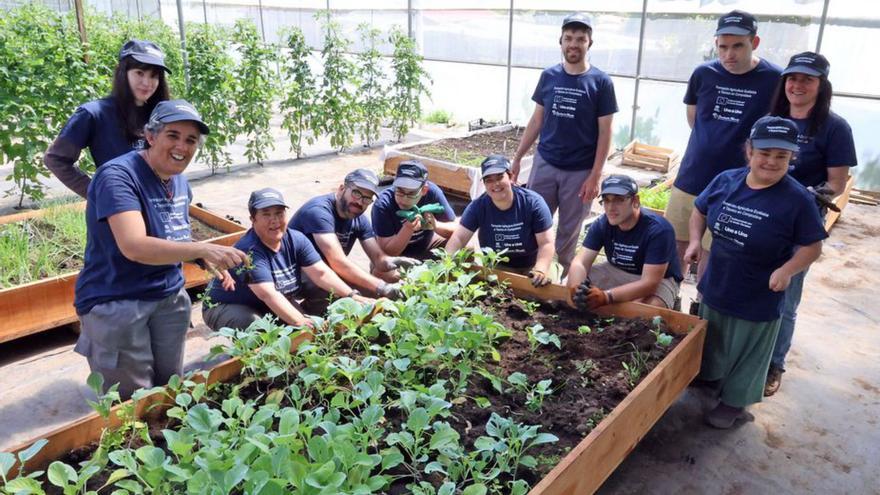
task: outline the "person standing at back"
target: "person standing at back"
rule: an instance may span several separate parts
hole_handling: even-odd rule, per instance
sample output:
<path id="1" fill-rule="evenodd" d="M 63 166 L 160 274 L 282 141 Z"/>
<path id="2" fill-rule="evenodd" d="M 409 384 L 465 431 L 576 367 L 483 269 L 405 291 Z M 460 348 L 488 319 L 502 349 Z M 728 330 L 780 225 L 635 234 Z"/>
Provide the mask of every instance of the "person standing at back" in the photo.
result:
<path id="1" fill-rule="evenodd" d="M 715 36 L 716 59 L 702 64 L 695 69 L 690 78 L 684 100 L 687 110 L 687 121 L 692 130 L 685 153 L 672 188 L 666 216 L 675 230 L 678 254 L 682 259 L 688 246 L 689 238 L 688 223 L 694 208 L 694 200 L 718 174 L 726 170 L 741 167 L 748 162 L 743 149 L 751 128 L 758 119 L 768 113 L 771 100 L 782 69 L 754 54 L 761 41 L 757 34 L 757 19 L 747 12 L 734 10 L 718 18 Z M 701 278 L 711 245 L 711 237 L 708 230 L 702 240 L 703 253 L 698 266 L 697 279 Z"/>
<path id="2" fill-rule="evenodd" d="M 613 116 L 618 110 L 613 83 L 609 76 L 588 62 L 587 56 L 593 41 L 592 20 L 584 14 L 576 13 L 565 17 L 559 41 L 564 61 L 543 71 L 532 98 L 536 105 L 513 158 L 511 172 L 513 183 L 517 182 L 521 166 L 521 160 L 540 134 L 540 138 L 528 182 L 528 188 L 540 194 L 553 214 L 559 209 L 559 216 L 555 244 L 557 256 L 565 275 L 574 256 L 581 225 L 590 212 L 591 203 L 598 194 L 602 170 L 611 146 L 611 129 Z"/>

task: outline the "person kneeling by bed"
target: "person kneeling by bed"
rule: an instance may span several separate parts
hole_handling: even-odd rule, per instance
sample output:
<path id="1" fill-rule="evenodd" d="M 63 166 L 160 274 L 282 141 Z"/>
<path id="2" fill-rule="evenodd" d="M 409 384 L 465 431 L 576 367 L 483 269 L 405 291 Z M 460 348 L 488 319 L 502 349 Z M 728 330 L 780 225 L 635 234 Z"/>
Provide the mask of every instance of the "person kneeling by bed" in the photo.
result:
<path id="1" fill-rule="evenodd" d="M 511 162 L 503 155 L 490 155 L 481 163 L 481 172 L 486 192 L 468 205 L 463 214 L 459 223 L 445 247 L 448 252 L 453 253 L 466 246 L 477 230 L 480 247 L 499 251 L 506 250 L 507 262 L 498 265 L 499 269 L 529 276 L 534 287 L 550 284 L 549 268 L 554 255 L 554 240 L 552 215 L 544 199 L 537 193 L 514 185 L 511 179 Z"/>
<path id="2" fill-rule="evenodd" d="M 322 261 L 320 256 L 304 234 L 288 228 L 287 207 L 280 192 L 269 187 L 252 192 L 248 205 L 252 226 L 234 246 L 250 255 L 250 264 L 230 270 L 232 281 L 213 280 L 207 290 L 209 301 L 202 309 L 205 323 L 213 330 L 225 327 L 244 329 L 267 313 L 273 314 L 285 323 L 296 326 L 310 325 L 306 311 L 320 308 L 325 301 L 296 301 L 301 295 L 303 271 L 319 287 L 338 297 L 350 297 L 361 302 L 372 302 L 374 300 L 363 297 L 344 282 Z"/>
<path id="3" fill-rule="evenodd" d="M 624 175 L 611 175 L 602 182 L 600 195 L 605 214 L 590 225 L 581 250 L 572 263 L 566 285 L 574 292 L 575 303 L 588 309 L 593 309 L 610 303 L 633 301 L 672 309 L 678 296 L 682 275 L 676 249 L 674 231 L 670 223 L 662 217 L 641 208 L 637 184 L 631 177 Z M 594 264 L 599 251 L 603 247 L 608 261 L 603 263 Z"/>

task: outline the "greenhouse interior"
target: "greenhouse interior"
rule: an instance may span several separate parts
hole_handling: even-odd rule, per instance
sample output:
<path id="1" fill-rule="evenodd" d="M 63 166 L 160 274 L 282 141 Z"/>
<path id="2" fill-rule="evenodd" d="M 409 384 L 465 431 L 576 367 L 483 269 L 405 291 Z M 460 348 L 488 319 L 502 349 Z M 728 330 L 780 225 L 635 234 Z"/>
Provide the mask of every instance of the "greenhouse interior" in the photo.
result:
<path id="1" fill-rule="evenodd" d="M 880 309 L 871 294 L 880 276 L 880 154 L 880 69 L 872 50 L 880 44 L 880 2 L 873 0 L 0 0 L 0 348 L 0 495 L 25 494 L 668 494 L 880 494 Z"/>

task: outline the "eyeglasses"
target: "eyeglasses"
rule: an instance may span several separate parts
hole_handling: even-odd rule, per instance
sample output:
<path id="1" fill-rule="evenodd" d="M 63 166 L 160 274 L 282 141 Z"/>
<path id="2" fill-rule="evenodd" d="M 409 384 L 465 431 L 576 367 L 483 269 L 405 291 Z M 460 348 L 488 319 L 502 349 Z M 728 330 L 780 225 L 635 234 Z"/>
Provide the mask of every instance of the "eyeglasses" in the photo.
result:
<path id="1" fill-rule="evenodd" d="M 416 189 L 408 193 L 406 189 L 399 188 L 395 188 L 395 195 L 400 196 L 411 199 L 417 199 L 421 194 L 421 188 Z"/>
<path id="2" fill-rule="evenodd" d="M 631 195 L 627 195 L 623 196 L 617 195 L 609 195 L 600 197 L 599 204 L 601 205 L 610 204 L 608 205 L 617 204 L 622 204 L 632 199 L 634 197 Z"/>
<path id="3" fill-rule="evenodd" d="M 351 194 L 353 199 L 364 204 L 369 204 L 373 203 L 374 199 L 373 195 L 364 194 L 359 190 L 351 187 Z"/>

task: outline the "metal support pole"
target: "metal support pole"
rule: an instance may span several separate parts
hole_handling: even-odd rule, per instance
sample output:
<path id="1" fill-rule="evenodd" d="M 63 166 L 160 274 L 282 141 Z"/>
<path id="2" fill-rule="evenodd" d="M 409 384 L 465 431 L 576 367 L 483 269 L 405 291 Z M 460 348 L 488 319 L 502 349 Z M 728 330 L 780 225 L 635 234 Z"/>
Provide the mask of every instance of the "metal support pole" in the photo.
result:
<path id="1" fill-rule="evenodd" d="M 181 46 L 182 60 L 183 60 L 186 89 L 188 93 L 190 88 L 190 84 L 188 60 L 186 45 L 186 41 L 183 11 L 182 4 L 182 0 L 176 0 Z"/>
<path id="2" fill-rule="evenodd" d="M 414 38 L 413 37 L 412 21 L 413 15 L 412 4 L 412 0 L 407 0 L 407 34 L 410 39 Z"/>
<path id="3" fill-rule="evenodd" d="M 820 20 L 820 24 L 816 48 L 816 53 L 820 53 L 822 43 L 823 39 L 825 26 L 827 21 L 827 17 L 830 1 L 831 0 L 825 0 L 824 2 L 822 15 Z"/>
<path id="4" fill-rule="evenodd" d="M 261 33 L 263 44 L 266 44 L 266 39 L 264 21 L 262 2 L 262 0 L 258 0 L 258 6 L 260 23 Z"/>
<path id="5" fill-rule="evenodd" d="M 203 10 L 203 23 L 206 24 L 207 24 L 207 17 L 206 0 L 202 0 Z"/>
<path id="6" fill-rule="evenodd" d="M 505 122 L 510 122 L 510 108 L 511 86 L 511 78 L 512 70 L 511 66 L 512 62 L 512 41 L 514 12 L 514 0 L 510 0 L 509 19 L 508 44 L 507 59 L 507 74 L 506 89 L 505 112 Z"/>
<path id="7" fill-rule="evenodd" d="M 630 141 L 635 139 L 637 116 L 639 107 L 638 103 L 641 74 L 642 59 L 643 55 L 645 30 L 646 25 L 648 0 L 643 0 L 643 6 L 640 27 L 639 42 L 637 56 L 637 61 L 632 110 L 630 137 Z"/>

